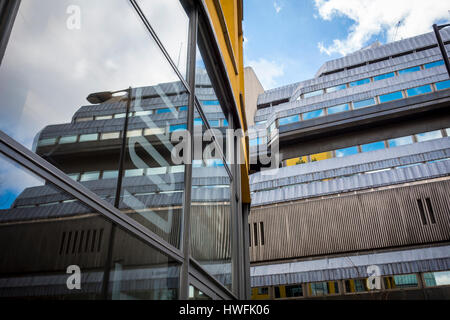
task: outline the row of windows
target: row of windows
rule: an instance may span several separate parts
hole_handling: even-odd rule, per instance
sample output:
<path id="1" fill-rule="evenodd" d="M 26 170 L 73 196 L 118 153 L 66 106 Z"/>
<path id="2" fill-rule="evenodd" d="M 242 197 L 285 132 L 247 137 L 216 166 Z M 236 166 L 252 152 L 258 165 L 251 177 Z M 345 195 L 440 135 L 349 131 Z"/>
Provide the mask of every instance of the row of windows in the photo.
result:
<path id="1" fill-rule="evenodd" d="M 450 80 L 442 81 L 443 82 L 429 84 L 400 91 L 390 93 L 358 101 L 352 101 L 347 103 L 312 111 L 294 115 L 292 116 L 281 118 L 274 122 L 268 129 L 268 137 L 273 138 L 276 127 L 279 126 L 300 122 L 325 116 L 364 108 L 379 104 L 402 99 L 405 98 L 425 94 L 450 88 Z"/>
<path id="2" fill-rule="evenodd" d="M 295 158 L 286 160 L 284 163 L 285 166 L 290 166 L 313 162 L 321 161 L 327 159 L 344 157 L 356 154 L 374 151 L 389 148 L 393 148 L 399 146 L 407 145 L 419 142 L 423 142 L 438 139 L 444 137 L 450 136 L 450 128 L 422 133 L 409 136 L 406 136 L 388 140 L 384 140 L 362 145 L 353 146 L 341 149 Z"/>
<path id="3" fill-rule="evenodd" d="M 260 287 L 252 289 L 252 300 L 267 299 L 271 298 L 270 290 L 272 287 L 272 298 L 277 299 L 290 298 L 309 297 L 358 293 L 370 292 L 367 282 L 367 278 L 350 279 L 335 281 L 329 281 L 309 283 L 268 287 Z M 422 277 L 423 283 L 425 287 L 434 287 L 450 285 L 450 271 L 445 271 L 441 272 L 433 272 L 418 274 L 409 274 L 388 276 L 382 277 L 381 290 L 390 290 L 415 288 L 419 288 L 419 280 L 418 276 Z"/>
<path id="4" fill-rule="evenodd" d="M 330 178 L 312 180 L 307 182 L 294 184 L 290 185 L 291 186 L 296 186 L 304 184 L 308 184 L 317 181 L 330 181 L 338 179 L 351 177 L 356 176 L 366 175 L 387 171 L 404 168 L 410 167 L 414 167 L 422 164 L 433 163 L 450 160 L 450 158 L 444 158 L 442 159 L 434 160 L 430 161 L 420 162 L 404 165 L 392 167 L 376 170 L 361 172 L 353 174 L 337 176 Z M 276 188 L 270 188 L 258 189 L 258 192 L 263 191 L 267 191 L 271 190 L 280 189 L 287 186 L 283 185 Z M 250 193 L 253 194 L 254 192 Z"/>
<path id="5" fill-rule="evenodd" d="M 129 112 L 128 117 L 137 117 L 146 116 L 154 114 L 162 114 L 172 112 L 180 112 L 189 110 L 187 106 L 178 106 L 180 107 L 166 108 L 157 109 Z M 116 113 L 109 115 L 102 115 L 86 117 L 80 117 L 75 119 L 75 122 L 82 122 L 98 120 L 107 120 L 121 118 L 125 118 L 126 113 Z M 220 105 L 218 100 L 206 100 L 201 102 L 203 106 L 218 106 Z"/>
<path id="6" fill-rule="evenodd" d="M 57 144 L 67 144 L 81 142 L 86 142 L 102 140 L 119 139 L 121 136 L 121 131 L 116 132 L 94 133 L 88 134 L 74 135 L 57 137 L 51 138 L 47 138 L 39 140 L 38 145 L 40 147 L 47 146 L 51 146 Z M 186 130 L 187 128 L 186 124 L 178 124 L 176 125 L 171 125 L 166 128 L 160 127 L 141 129 L 131 130 L 127 131 L 127 137 L 135 137 L 145 135 L 143 136 L 159 135 L 173 132 L 177 130 Z M 209 120 L 209 123 L 212 128 L 216 128 L 227 127 L 228 123 L 226 119 L 220 120 Z M 199 118 L 194 120 L 194 125 L 199 126 L 203 125 L 203 121 Z"/>
<path id="7" fill-rule="evenodd" d="M 386 79 L 405 74 L 422 70 L 428 69 L 439 66 L 444 65 L 444 60 L 440 60 L 434 62 L 422 65 L 412 67 L 384 74 L 379 75 L 374 77 L 362 79 L 355 81 L 347 83 L 342 84 L 335 86 L 310 92 L 302 94 L 297 100 L 304 98 L 308 98 L 324 94 L 338 91 L 353 87 L 362 85 Z"/>

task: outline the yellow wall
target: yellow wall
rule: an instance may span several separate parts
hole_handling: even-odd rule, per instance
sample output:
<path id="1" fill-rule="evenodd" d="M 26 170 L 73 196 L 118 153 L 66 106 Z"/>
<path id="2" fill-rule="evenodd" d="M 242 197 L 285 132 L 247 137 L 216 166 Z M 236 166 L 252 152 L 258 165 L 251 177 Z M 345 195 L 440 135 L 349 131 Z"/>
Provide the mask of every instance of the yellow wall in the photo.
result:
<path id="1" fill-rule="evenodd" d="M 245 117 L 244 106 L 241 101 L 245 104 L 244 97 L 244 78 L 243 55 L 243 43 L 242 22 L 243 16 L 242 5 L 242 0 L 205 0 L 205 1 L 215 33 L 227 71 L 230 83 L 233 91 L 234 99 L 238 108 L 238 112 L 243 130 L 247 131 L 247 125 Z M 248 172 L 249 172 L 248 159 L 248 146 L 244 137 L 242 143 L 243 147 L 242 151 L 246 160 L 246 164 L 241 166 L 242 196 L 243 203 L 250 203 L 250 194 Z M 226 26 L 222 24 L 219 15 L 223 15 Z M 231 44 L 231 50 L 227 44 L 227 43 Z"/>

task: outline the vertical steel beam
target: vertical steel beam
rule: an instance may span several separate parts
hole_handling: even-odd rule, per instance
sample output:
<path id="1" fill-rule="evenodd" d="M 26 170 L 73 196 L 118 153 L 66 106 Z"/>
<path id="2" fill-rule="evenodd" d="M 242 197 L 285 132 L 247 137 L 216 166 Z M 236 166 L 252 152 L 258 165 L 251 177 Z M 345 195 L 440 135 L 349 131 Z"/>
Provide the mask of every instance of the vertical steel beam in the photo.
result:
<path id="1" fill-rule="evenodd" d="M 189 273 L 190 241 L 190 217 L 191 201 L 192 179 L 192 168 L 194 144 L 194 126 L 195 94 L 196 53 L 197 43 L 198 10 L 194 4 L 190 12 L 189 27 L 188 50 L 188 82 L 190 91 L 188 107 L 187 128 L 190 139 L 189 144 L 189 150 L 184 150 L 188 152 L 188 156 L 182 155 L 189 161 L 185 165 L 185 171 L 184 175 L 185 183 L 185 187 L 183 203 L 183 219 L 181 235 L 181 248 L 184 258 L 184 262 L 181 268 L 179 299 L 184 300 L 188 299 L 189 293 Z"/>

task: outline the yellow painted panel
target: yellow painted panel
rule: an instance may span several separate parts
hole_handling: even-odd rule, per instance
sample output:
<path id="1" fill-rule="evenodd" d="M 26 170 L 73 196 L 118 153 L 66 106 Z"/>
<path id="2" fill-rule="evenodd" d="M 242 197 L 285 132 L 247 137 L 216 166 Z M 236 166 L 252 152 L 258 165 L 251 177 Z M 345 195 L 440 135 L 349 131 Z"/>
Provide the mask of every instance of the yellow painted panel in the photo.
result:
<path id="1" fill-rule="evenodd" d="M 331 152 L 325 152 L 323 153 L 315 154 L 310 156 L 311 160 L 311 162 L 320 161 L 328 159 L 331 159 L 333 157 L 333 153 Z"/>
<path id="2" fill-rule="evenodd" d="M 304 157 L 295 158 L 286 160 L 286 166 L 288 167 L 298 165 L 303 163 L 307 163 L 308 161 L 308 159 L 305 155 Z"/>

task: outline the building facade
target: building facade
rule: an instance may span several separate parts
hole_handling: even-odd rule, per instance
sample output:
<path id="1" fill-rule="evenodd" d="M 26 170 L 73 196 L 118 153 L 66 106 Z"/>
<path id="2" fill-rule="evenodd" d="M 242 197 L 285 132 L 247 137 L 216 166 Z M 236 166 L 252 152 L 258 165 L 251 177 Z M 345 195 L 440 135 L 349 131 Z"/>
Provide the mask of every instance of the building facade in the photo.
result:
<path id="1" fill-rule="evenodd" d="M 48 1 L 44 3 L 25 1 L 1 1 L 0 115 L 0 242 L 2 258 L 0 264 L 0 298 L 51 299 L 246 299 L 250 295 L 248 228 L 248 216 L 250 199 L 246 140 L 232 134 L 235 130 L 246 130 L 244 103 L 242 48 L 242 1 L 181 1 L 177 0 L 151 1 L 116 0 L 101 4 L 90 1 Z"/>
<path id="2" fill-rule="evenodd" d="M 339 299 L 422 299 L 450 297 L 450 159 L 450 80 L 434 34 L 430 33 L 384 45 L 377 44 L 344 57 L 324 64 L 313 79 L 266 91 L 259 96 L 253 135 L 250 139 L 250 156 L 253 173 L 250 178 L 252 203 L 249 225 L 252 292 L 252 299 L 314 298 Z M 279 169 L 265 170 L 258 156 L 276 153 L 279 147 Z M 450 32 L 445 29 L 441 31 L 448 52 L 450 48 Z"/>

